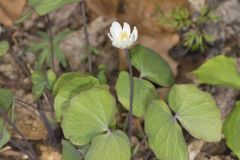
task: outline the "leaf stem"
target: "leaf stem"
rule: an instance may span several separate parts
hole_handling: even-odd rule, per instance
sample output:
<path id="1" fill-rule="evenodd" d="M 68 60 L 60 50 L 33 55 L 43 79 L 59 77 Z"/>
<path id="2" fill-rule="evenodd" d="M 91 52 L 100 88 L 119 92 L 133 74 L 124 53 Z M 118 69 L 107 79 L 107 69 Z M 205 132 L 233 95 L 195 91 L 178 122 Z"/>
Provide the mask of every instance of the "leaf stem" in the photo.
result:
<path id="1" fill-rule="evenodd" d="M 55 136 L 54 131 L 45 114 L 43 110 L 42 109 L 42 105 L 43 107 L 41 100 L 38 100 L 37 104 L 38 108 L 38 111 L 40 115 L 41 116 L 45 126 L 47 128 L 49 136 L 50 136 L 50 141 L 54 144 L 52 145 L 57 146 L 57 141 Z"/>
<path id="2" fill-rule="evenodd" d="M 52 30 L 52 27 L 50 19 L 49 14 L 46 15 L 48 25 L 47 23 L 47 25 L 49 40 L 50 45 L 51 57 L 51 62 L 50 66 L 51 64 L 51 69 L 56 73 L 55 65 L 55 61 L 54 48 L 54 38 Z"/>
<path id="3" fill-rule="evenodd" d="M 85 4 L 84 0 L 81 0 L 80 2 L 81 8 L 81 12 L 83 21 L 83 25 L 84 29 L 85 39 L 86 51 L 88 55 L 88 69 L 91 74 L 92 72 L 92 60 L 90 48 L 89 33 L 88 35 L 87 24 L 86 13 Z"/>
<path id="4" fill-rule="evenodd" d="M 134 88 L 133 75 L 132 66 L 130 58 L 128 49 L 125 49 L 125 53 L 128 64 L 128 67 L 130 75 L 129 79 L 130 83 L 130 101 L 129 108 L 128 127 L 129 131 L 128 129 L 128 135 L 129 139 L 131 139 L 132 133 L 132 120 L 133 104 Z"/>

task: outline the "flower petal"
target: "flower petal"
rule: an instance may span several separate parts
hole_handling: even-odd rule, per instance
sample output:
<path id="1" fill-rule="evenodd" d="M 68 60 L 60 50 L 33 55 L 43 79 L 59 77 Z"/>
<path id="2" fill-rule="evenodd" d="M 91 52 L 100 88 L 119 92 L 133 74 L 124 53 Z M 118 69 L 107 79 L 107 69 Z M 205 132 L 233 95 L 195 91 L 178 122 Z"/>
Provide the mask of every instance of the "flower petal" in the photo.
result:
<path id="1" fill-rule="evenodd" d="M 113 38 L 114 39 L 118 39 L 120 34 L 121 34 L 122 30 L 122 28 L 120 24 L 121 23 L 119 23 L 115 21 L 114 23 L 113 21 L 111 28 L 110 27 L 110 32 Z"/>
<path id="2" fill-rule="evenodd" d="M 136 27 L 135 28 L 135 25 L 132 33 L 130 39 L 134 42 L 137 40 L 138 36 L 138 31 Z"/>
<path id="3" fill-rule="evenodd" d="M 112 45 L 117 48 L 122 49 L 122 47 L 118 44 L 115 42 L 113 42 Z"/>
<path id="4" fill-rule="evenodd" d="M 108 33 L 108 36 L 113 43 L 114 41 L 114 40 L 110 33 Z"/>
<path id="5" fill-rule="evenodd" d="M 129 36 L 130 38 L 131 30 L 130 25 L 128 23 L 124 22 L 123 28 L 123 32 L 126 32 Z"/>

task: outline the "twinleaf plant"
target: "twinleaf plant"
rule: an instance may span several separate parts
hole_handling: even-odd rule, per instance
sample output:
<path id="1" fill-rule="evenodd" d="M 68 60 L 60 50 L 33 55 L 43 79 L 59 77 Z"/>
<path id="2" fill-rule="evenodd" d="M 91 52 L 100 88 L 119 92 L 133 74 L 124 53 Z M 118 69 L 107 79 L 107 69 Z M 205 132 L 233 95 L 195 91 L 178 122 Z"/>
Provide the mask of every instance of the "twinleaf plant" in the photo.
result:
<path id="1" fill-rule="evenodd" d="M 63 133 L 62 142 L 62 160 L 75 160 L 79 159 L 92 160 L 128 160 L 133 159 L 137 151 L 132 141 L 133 136 L 139 139 L 147 140 L 148 145 L 157 159 L 172 160 L 188 160 L 187 144 L 184 138 L 183 129 L 195 138 L 204 140 L 210 142 L 216 142 L 220 140 L 222 127 L 220 112 L 216 105 L 214 100 L 210 94 L 202 91 L 192 84 L 175 84 L 174 80 L 174 76 L 170 67 L 166 61 L 157 53 L 151 49 L 139 44 L 134 46 L 138 36 L 138 31 L 136 27 L 131 28 L 129 24 L 125 22 L 122 27 L 119 22 L 113 22 L 108 35 L 114 47 L 124 50 L 128 66 L 128 71 L 121 71 L 118 76 L 115 86 L 108 86 L 106 77 L 103 78 L 104 68 L 96 77 L 92 72 L 91 52 L 88 52 L 89 60 L 89 73 L 70 72 L 61 74 L 56 72 L 53 66 L 58 64 L 53 63 L 55 55 L 62 67 L 67 67 L 67 63 L 62 52 L 58 45 L 69 32 L 62 32 L 54 36 L 48 26 L 48 34 L 40 31 L 41 43 L 33 43 L 28 50 L 39 55 L 31 75 L 33 85 L 32 90 L 35 97 L 37 106 L 29 104 L 16 98 L 9 90 L 4 89 L 0 89 L 0 106 L 1 110 L 0 129 L 0 148 L 9 143 L 14 144 L 6 127 L 6 123 L 10 125 L 21 137 L 28 150 L 24 150 L 21 146 L 15 146 L 19 149 L 25 152 L 29 159 L 37 160 L 38 158 L 32 146 L 14 124 L 14 105 L 15 101 L 22 104 L 27 104 L 36 109 L 48 130 L 50 139 L 55 137 L 52 127 L 44 113 L 42 105 L 44 101 L 43 97 L 47 99 L 54 112 L 55 121 L 59 123 Z M 63 6 L 68 3 L 79 2 L 79 0 L 44 0 L 40 1 L 36 0 L 29 0 L 28 2 L 39 15 L 46 15 L 49 24 L 49 18 L 47 14 Z M 86 39 L 86 49 L 90 47 L 87 30 L 85 10 L 82 0 L 80 1 L 82 11 L 84 31 Z M 144 121 L 144 130 L 139 134 L 133 130 L 133 119 L 139 119 Z M 158 88 L 165 87 L 169 89 L 168 98 L 164 99 L 158 95 Z M 126 123 L 126 127 L 119 126 L 117 116 L 123 112 L 126 113 L 122 118 Z M 229 119 L 230 122 L 225 124 L 231 126 L 231 121 L 236 121 L 235 113 Z M 236 148 L 237 145 L 229 141 L 228 144 Z M 190 15 L 185 12 L 181 15 L 186 18 Z M 116 92 L 116 96 L 112 92 L 113 88 Z M 143 139 L 140 135 L 145 135 Z M 229 130 L 226 126 L 225 131 Z"/>
<path id="2" fill-rule="evenodd" d="M 221 138 L 221 133 L 222 125 L 220 112 L 214 100 L 211 95 L 198 89 L 197 87 L 191 84 L 174 85 L 173 74 L 168 64 L 155 52 L 141 45 L 137 45 L 128 51 L 133 65 L 140 73 L 140 77 L 133 77 L 134 84 L 133 95 L 133 114 L 136 118 L 140 117 L 144 119 L 146 137 L 147 135 L 149 145 L 158 159 L 173 160 L 188 160 L 188 154 L 187 147 L 181 126 L 191 134 L 195 138 L 204 140 L 210 142 L 218 142 Z M 117 101 L 109 90 L 109 86 L 100 84 L 99 80 L 90 75 L 86 75 L 76 72 L 64 74 L 58 78 L 54 86 L 55 104 L 56 118 L 61 124 L 65 138 L 72 142 L 68 152 L 64 148 L 63 157 L 79 151 L 85 160 L 110 160 L 114 159 L 125 160 L 130 160 L 132 156 L 131 148 L 129 139 L 126 134 L 117 127 L 116 122 L 117 107 L 116 106 Z M 130 83 L 129 78 L 130 76 L 128 72 L 122 71 L 119 75 L 118 79 L 116 83 L 117 97 L 119 101 L 126 110 L 130 110 Z M 161 100 L 158 94 L 156 86 L 164 86 L 171 87 L 167 101 Z M 68 85 L 62 85 L 67 82 Z M 157 76 L 165 74 L 165 76 Z"/>
<path id="3" fill-rule="evenodd" d="M 215 85 L 234 88 L 238 90 L 240 89 L 240 76 L 238 68 L 237 60 L 235 58 L 224 56 L 226 55 L 220 55 L 210 59 L 203 64 L 196 70 L 192 73 L 196 76 L 198 84 L 206 84 Z M 225 120 L 223 127 L 223 132 L 225 136 L 228 147 L 240 158 L 240 146 L 239 142 L 240 128 L 240 107 L 239 102 L 236 102 L 236 104 L 232 111 L 227 117 Z"/>

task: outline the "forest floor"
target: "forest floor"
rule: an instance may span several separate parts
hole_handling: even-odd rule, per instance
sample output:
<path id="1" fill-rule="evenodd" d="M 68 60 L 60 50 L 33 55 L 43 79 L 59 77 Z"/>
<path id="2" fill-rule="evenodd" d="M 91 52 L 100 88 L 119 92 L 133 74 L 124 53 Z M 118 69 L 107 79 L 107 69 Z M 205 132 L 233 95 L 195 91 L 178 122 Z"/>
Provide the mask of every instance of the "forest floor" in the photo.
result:
<path id="1" fill-rule="evenodd" d="M 240 17 L 238 13 L 240 10 L 240 2 L 236 0 L 218 0 L 206 2 L 222 20 L 216 26 L 208 26 L 210 30 L 213 30 L 217 40 L 207 49 L 205 53 L 194 53 L 188 52 L 179 46 L 181 39 L 179 34 L 172 29 L 164 27 L 158 24 L 156 20 L 157 16 L 155 8 L 157 3 L 164 11 L 168 11 L 179 5 L 187 5 L 184 0 L 176 0 L 166 1 L 154 0 L 150 4 L 144 0 L 134 0 L 118 3 L 114 0 L 104 0 L 100 1 L 88 0 L 87 5 L 88 29 L 91 45 L 97 50 L 93 55 L 93 72 L 97 73 L 99 65 L 104 64 L 106 68 L 106 74 L 108 82 L 114 94 L 114 88 L 119 71 L 127 69 L 126 63 L 120 50 L 113 48 L 107 36 L 109 27 L 114 20 L 125 21 L 137 26 L 139 30 L 139 43 L 156 51 L 170 64 L 176 78 L 176 83 L 194 83 L 195 79 L 191 73 L 209 58 L 222 53 L 235 57 L 239 57 L 240 41 Z M 36 106 L 31 90 L 31 78 L 28 72 L 33 70 L 32 67 L 37 58 L 36 54 L 30 53 L 27 49 L 30 43 L 39 41 L 38 31 L 47 31 L 48 27 L 45 17 L 40 17 L 34 14 L 31 18 L 18 25 L 6 28 L 2 35 L 1 39 L 6 39 L 12 44 L 8 54 L 0 58 L 0 86 L 6 88 L 10 88 L 15 94 L 16 99 L 23 100 Z M 87 72 L 87 59 L 84 48 L 84 38 L 81 11 L 79 4 L 70 4 L 59 10 L 50 14 L 54 35 L 65 29 L 71 29 L 72 31 L 61 43 L 61 47 L 64 52 L 68 62 L 68 67 L 66 68 L 56 65 L 58 72 L 76 71 Z M 41 120 L 31 111 L 36 112 L 34 109 L 27 109 L 22 105 L 16 104 L 16 125 L 32 144 L 41 160 L 61 160 L 61 146 L 53 146 L 49 143 L 47 130 Z M 237 160 L 227 147 L 224 138 L 221 142 L 215 143 L 209 143 L 195 139 L 185 132 L 185 137 L 187 141 L 190 156 L 190 160 Z M 240 96 L 239 92 L 232 89 L 221 87 L 214 87 L 206 85 L 200 85 L 202 89 L 210 92 L 214 97 L 221 111 L 223 120 L 230 111 Z M 8 145 L 0 151 L 0 160 L 20 160 L 27 159 L 25 154 L 10 145 Z M 137 159 L 143 160 L 146 154 L 150 154 L 149 159 L 154 159 L 152 153 L 147 149 L 147 144 L 143 144 L 141 148 Z M 135 133 L 136 131 L 143 128 L 141 120 L 137 119 L 134 124 Z M 158 89 L 162 99 L 166 94 L 167 89 Z M 59 142 L 61 141 L 62 135 L 61 131 L 55 130 Z M 12 132 L 12 136 L 17 142 L 19 139 L 19 134 Z M 201 4 L 192 3 L 191 9 L 197 9 Z M 50 120 L 54 116 L 52 112 L 46 112 Z M 133 137 L 133 143 L 141 143 L 138 139 Z M 49 110 L 49 104 L 47 100 L 44 107 Z"/>

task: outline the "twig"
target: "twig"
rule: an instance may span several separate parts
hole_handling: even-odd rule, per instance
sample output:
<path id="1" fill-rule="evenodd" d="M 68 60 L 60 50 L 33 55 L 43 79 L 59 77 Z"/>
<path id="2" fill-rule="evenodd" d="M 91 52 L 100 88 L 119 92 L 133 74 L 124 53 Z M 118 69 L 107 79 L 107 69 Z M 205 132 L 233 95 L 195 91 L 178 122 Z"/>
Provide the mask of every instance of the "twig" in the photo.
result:
<path id="1" fill-rule="evenodd" d="M 53 36 L 51 23 L 49 15 L 48 14 L 46 15 L 48 24 L 47 27 L 48 25 L 47 29 L 48 27 L 48 33 L 50 45 L 51 55 L 51 69 L 56 73 L 55 65 L 55 61 L 54 48 L 54 36 Z"/>
<path id="2" fill-rule="evenodd" d="M 9 122 L 9 126 L 10 124 L 14 130 L 21 136 L 23 141 L 27 146 L 31 152 L 32 154 L 32 159 L 34 160 L 38 160 L 37 156 L 33 148 L 26 138 L 16 126 L 15 124 L 11 122 L 11 121 L 6 115 L 6 114 L 1 111 L 0 112 L 1 114 L 4 119 L 8 124 Z"/>
<path id="3" fill-rule="evenodd" d="M 80 2 L 81 8 L 81 12 L 83 21 L 83 25 L 84 29 L 85 39 L 86 51 L 88 55 L 88 68 L 90 73 L 92 73 L 92 60 L 90 48 L 90 44 L 88 32 L 87 27 L 86 13 L 85 4 L 84 0 L 81 0 Z"/>
<path id="4" fill-rule="evenodd" d="M 134 88 L 133 75 L 132 66 L 130 58 L 128 49 L 125 49 L 126 58 L 128 63 L 128 67 L 130 75 L 129 79 L 130 83 L 130 101 L 129 110 L 128 125 L 129 130 L 128 133 L 129 139 L 131 139 L 132 133 L 132 121 L 133 105 L 133 100 Z"/>

